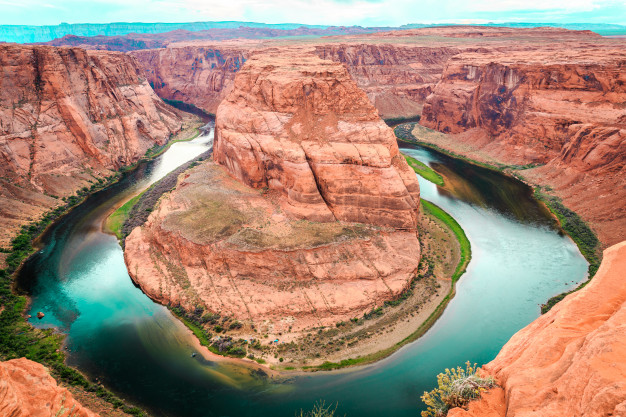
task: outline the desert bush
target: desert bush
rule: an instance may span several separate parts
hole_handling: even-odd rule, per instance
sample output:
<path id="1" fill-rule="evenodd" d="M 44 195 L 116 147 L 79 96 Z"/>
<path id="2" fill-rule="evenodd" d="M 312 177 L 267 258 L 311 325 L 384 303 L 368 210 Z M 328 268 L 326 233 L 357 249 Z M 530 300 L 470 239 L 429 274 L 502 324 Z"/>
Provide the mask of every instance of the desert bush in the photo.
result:
<path id="1" fill-rule="evenodd" d="M 326 406 L 325 401 L 320 401 L 315 404 L 312 410 L 307 411 L 301 410 L 294 415 L 297 417 L 331 417 L 335 416 L 335 414 L 338 404 L 330 405 Z"/>
<path id="2" fill-rule="evenodd" d="M 427 405 L 427 410 L 422 412 L 422 417 L 441 417 L 446 416 L 449 409 L 457 407 L 466 407 L 470 401 L 479 398 L 482 392 L 496 385 L 494 379 L 490 377 L 483 378 L 476 373 L 478 369 L 476 364 L 472 364 L 468 361 L 465 368 L 459 367 L 451 369 L 446 369 L 444 373 L 440 373 L 437 377 L 438 387 L 429 392 L 424 392 L 421 398 L 423 402 Z"/>

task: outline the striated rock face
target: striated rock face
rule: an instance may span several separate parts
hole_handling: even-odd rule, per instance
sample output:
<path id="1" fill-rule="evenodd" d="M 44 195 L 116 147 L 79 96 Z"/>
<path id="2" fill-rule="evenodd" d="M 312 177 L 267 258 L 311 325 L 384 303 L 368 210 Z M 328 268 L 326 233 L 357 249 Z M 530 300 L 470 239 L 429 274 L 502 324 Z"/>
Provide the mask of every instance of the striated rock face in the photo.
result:
<path id="1" fill-rule="evenodd" d="M 535 183 L 549 185 L 562 197 L 567 205 L 593 224 L 606 244 L 612 244 L 624 239 L 626 234 L 617 232 L 626 225 L 626 167 L 626 52 L 605 46 L 578 50 L 561 51 L 550 49 L 503 54 L 461 54 L 450 58 L 442 79 L 426 102 L 420 123 L 424 126 L 455 135 L 459 143 L 506 163 L 524 165 L 532 163 L 546 165 L 529 171 L 522 174 Z"/>
<path id="2" fill-rule="evenodd" d="M 452 56 L 460 52 L 457 48 L 443 47 L 400 46 L 389 44 L 340 44 L 330 43 L 316 46 L 316 54 L 323 59 L 328 59 L 345 64 L 351 76 L 366 93 L 381 115 L 386 118 L 411 117 L 421 114 L 423 104 L 440 78 L 445 62 Z"/>
<path id="3" fill-rule="evenodd" d="M 191 312 L 198 306 L 251 324 L 264 332 L 296 332 L 356 317 L 405 290 L 416 273 L 421 253 L 416 231 L 420 189 L 415 175 L 399 155 L 395 137 L 341 64 L 319 59 L 313 52 L 269 50 L 253 55 L 237 74 L 233 89 L 218 108 L 214 149 L 215 162 L 208 162 L 187 172 L 172 193 L 162 198 L 144 226 L 135 229 L 126 239 L 125 258 L 131 276 L 149 296 L 165 304 L 180 304 Z"/>
<path id="4" fill-rule="evenodd" d="M 458 52 L 457 48 L 443 47 L 416 47 L 404 45 L 384 45 L 360 43 L 334 43 L 315 45 L 315 52 L 320 58 L 345 64 L 351 76 L 366 93 L 381 115 L 386 118 L 403 117 L 413 117 L 421 113 L 423 103 L 439 80 L 445 63 L 449 57 Z M 140 62 L 145 74 L 159 96 L 169 99 L 188 102 L 210 113 L 215 113 L 219 104 L 228 92 L 236 73 L 251 53 L 264 46 L 258 43 L 230 41 L 210 44 L 203 42 L 173 44 L 166 48 L 130 52 Z"/>
<path id="5" fill-rule="evenodd" d="M 10 417 L 97 417 L 98 415 L 85 408 L 75 400 L 70 392 L 65 388 L 59 387 L 43 365 L 23 358 L 0 362 L 0 415 Z"/>
<path id="6" fill-rule="evenodd" d="M 169 48 L 134 51 L 130 54 L 137 59 L 147 79 L 159 96 L 167 99 L 181 101 L 192 104 L 209 113 L 215 114 L 218 106 L 227 93 L 236 73 L 244 63 L 249 54 L 251 47 L 235 43 L 218 46 L 183 45 Z"/>
<path id="7" fill-rule="evenodd" d="M 456 409 L 449 413 L 450 417 L 469 416 L 483 417 L 498 416 L 514 417 L 529 416 L 538 417 L 565 416 L 580 417 L 621 416 L 626 415 L 626 351 L 626 290 L 623 279 L 626 274 L 626 241 L 605 250 L 602 265 L 592 281 L 583 289 L 567 297 L 548 312 L 512 337 L 495 359 L 483 368 L 493 375 L 504 390 L 503 397 L 498 391 L 479 401 L 472 403 L 468 412 Z"/>
<path id="8" fill-rule="evenodd" d="M 133 58 L 120 53 L 102 52 L 88 52 L 75 48 L 60 48 L 36 46 L 0 45 L 0 67 L 3 72 L 0 82 L 0 222 L 2 229 L 1 243 L 6 243 L 22 223 L 35 219 L 45 210 L 58 204 L 61 197 L 71 195 L 77 190 L 123 166 L 135 162 L 153 145 L 165 143 L 171 134 L 181 128 L 181 118 L 178 112 L 161 101 L 140 74 Z"/>
<path id="9" fill-rule="evenodd" d="M 281 192 L 284 210 L 296 217 L 316 221 L 335 221 L 357 222 L 412 230 L 416 228 L 419 203 L 419 187 L 414 174 L 400 154 L 392 130 L 385 125 L 363 91 L 359 89 L 343 66 L 305 53 L 281 50 L 254 54 L 238 74 L 232 91 L 221 104 L 217 113 L 214 158 L 242 182 L 254 188 L 267 188 Z"/>

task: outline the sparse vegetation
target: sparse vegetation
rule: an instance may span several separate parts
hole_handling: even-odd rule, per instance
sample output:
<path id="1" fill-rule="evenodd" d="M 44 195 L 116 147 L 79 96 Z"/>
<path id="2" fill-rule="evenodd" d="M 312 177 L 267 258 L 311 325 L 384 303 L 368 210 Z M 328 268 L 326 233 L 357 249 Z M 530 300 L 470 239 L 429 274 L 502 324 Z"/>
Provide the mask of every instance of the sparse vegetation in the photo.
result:
<path id="1" fill-rule="evenodd" d="M 444 181 L 441 175 L 436 172 L 431 168 L 425 164 L 418 160 L 407 155 L 403 155 L 409 165 L 417 174 L 439 186 L 444 186 Z"/>
<path id="2" fill-rule="evenodd" d="M 300 410 L 299 412 L 294 415 L 297 417 L 334 417 L 338 406 L 338 404 L 330 405 L 326 406 L 325 401 L 320 401 L 314 405 L 313 409 L 309 411 Z"/>
<path id="3" fill-rule="evenodd" d="M 464 231 L 455 219 L 442 209 L 433 203 L 423 199 L 421 201 L 423 210 L 424 209 L 447 225 L 454 233 L 461 247 L 461 258 L 452 277 L 452 281 L 456 282 L 465 271 L 468 264 L 471 258 L 471 245 Z"/>
<path id="4" fill-rule="evenodd" d="M 558 219 L 563 229 L 574 241 L 577 245 L 580 251 L 589 263 L 588 272 L 588 279 L 576 288 L 570 291 L 562 293 L 549 299 L 546 303 L 541 306 L 541 311 L 543 315 L 550 310 L 554 305 L 570 294 L 583 288 L 593 277 L 596 273 L 601 263 L 601 258 L 600 243 L 596 235 L 590 227 L 581 219 L 579 215 L 563 205 L 560 199 L 542 192 L 540 188 L 536 186 L 535 191 L 535 195 L 539 200 L 543 201 L 550 210 Z"/>
<path id="5" fill-rule="evenodd" d="M 424 392 L 421 398 L 423 402 L 427 405 L 427 410 L 421 413 L 422 417 L 442 417 L 446 416 L 449 410 L 456 407 L 466 408 L 470 401 L 474 400 L 480 397 L 481 393 L 496 385 L 493 377 L 482 377 L 477 374 L 478 369 L 476 364 L 472 364 L 468 361 L 465 368 L 459 367 L 451 369 L 447 369 L 442 373 L 437 376 L 437 380 L 438 386 L 429 392 Z"/>

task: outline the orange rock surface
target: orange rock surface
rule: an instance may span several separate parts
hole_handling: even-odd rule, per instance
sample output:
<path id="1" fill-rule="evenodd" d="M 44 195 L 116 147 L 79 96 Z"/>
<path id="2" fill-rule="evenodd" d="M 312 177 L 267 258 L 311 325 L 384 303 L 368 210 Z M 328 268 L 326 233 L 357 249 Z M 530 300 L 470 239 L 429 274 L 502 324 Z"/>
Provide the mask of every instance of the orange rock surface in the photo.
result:
<path id="1" fill-rule="evenodd" d="M 71 195 L 79 189 L 123 166 L 135 162 L 153 145 L 165 143 L 171 134 L 181 128 L 181 118 L 178 112 L 161 101 L 142 77 L 133 59 L 125 54 L 110 52 L 89 52 L 76 48 L 60 48 L 41 46 L 6 45 L 0 45 L 0 66 L 3 75 L 0 79 L 0 201 L 0 244 L 6 244 L 23 223 L 36 219 L 44 211 L 61 203 L 59 198 Z"/>
<path id="2" fill-rule="evenodd" d="M 0 362 L 0 415 L 7 417 L 97 417 L 98 415 L 85 408 L 75 400 L 68 390 L 57 385 L 56 381 L 51 376 L 43 365 L 23 358 Z"/>
<path id="3" fill-rule="evenodd" d="M 135 229 L 126 239 L 125 258 L 131 276 L 149 296 L 165 304 L 179 304 L 191 311 L 198 306 L 233 317 L 268 332 L 297 332 L 319 326 L 328 326 L 360 315 L 405 290 L 415 275 L 421 255 L 416 231 L 420 186 L 399 152 L 392 132 L 379 117 L 364 92 L 359 89 L 341 64 L 322 60 L 312 53 L 295 52 L 287 57 L 281 51 L 269 50 L 253 55 L 237 75 L 233 89 L 217 111 L 214 157 L 223 167 L 210 161 L 187 172 L 173 192 L 162 198 L 144 226 Z"/>
<path id="4" fill-rule="evenodd" d="M 470 405 L 469 411 L 455 409 L 449 413 L 449 417 L 489 417 L 493 416 L 520 417 L 526 416 L 541 417 L 566 416 L 570 417 L 589 417 L 622 416 L 626 415 L 626 309 L 626 287 L 623 280 L 626 275 L 626 241 L 605 249 L 602 264 L 596 275 L 585 288 L 568 296 L 549 311 L 513 336 L 494 360 L 483 368 L 493 375 L 504 390 L 503 396 L 497 391 Z"/>
<path id="5" fill-rule="evenodd" d="M 576 50 L 547 47 L 530 52 L 490 53 L 465 53 L 450 58 L 442 79 L 426 102 L 420 124 L 454 136 L 453 149 L 469 156 L 485 154 L 502 162 L 516 165 L 541 164 L 538 168 L 523 171 L 521 175 L 535 183 L 552 187 L 568 206 L 592 224 L 605 244 L 610 245 L 626 238 L 626 78 L 626 50 L 608 44 Z"/>

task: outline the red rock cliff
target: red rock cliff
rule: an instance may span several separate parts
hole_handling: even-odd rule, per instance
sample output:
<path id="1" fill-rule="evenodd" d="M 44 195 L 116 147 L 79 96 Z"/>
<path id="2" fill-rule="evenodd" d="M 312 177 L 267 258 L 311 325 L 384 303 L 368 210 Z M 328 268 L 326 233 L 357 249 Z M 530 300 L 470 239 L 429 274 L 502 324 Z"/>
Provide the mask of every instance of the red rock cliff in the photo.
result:
<path id="1" fill-rule="evenodd" d="M 595 227 L 604 243 L 613 244 L 625 238 L 626 212 L 626 140 L 626 53 L 609 45 L 569 50 L 545 48 L 529 52 L 513 52 L 506 54 L 461 54 L 449 59 L 443 77 L 425 104 L 421 122 L 424 126 L 455 135 L 461 151 L 486 154 L 502 162 L 520 165 L 535 163 L 545 166 L 522 172 L 523 176 L 538 184 L 551 186 L 570 208 L 579 213 Z"/>
<path id="2" fill-rule="evenodd" d="M 254 188 L 267 187 L 282 193 L 285 210 L 299 218 L 317 221 L 339 221 L 356 222 L 406 229 L 416 229 L 419 204 L 419 187 L 414 174 L 399 153 L 394 134 L 379 117 L 376 110 L 342 65 L 320 59 L 310 53 L 277 50 L 253 55 L 238 74 L 232 91 L 221 104 L 217 113 L 214 158 L 242 182 Z"/>
<path id="3" fill-rule="evenodd" d="M 626 241 L 605 250 L 602 265 L 593 279 L 585 288 L 568 296 L 549 311 L 513 336 L 493 361 L 483 368 L 493 375 L 502 388 L 471 404 L 469 410 L 452 409 L 448 417 L 520 417 L 524 416 L 543 417 L 563 416 L 574 417 L 626 416 L 626 290 L 624 279 L 626 272 Z"/>
<path id="4" fill-rule="evenodd" d="M 43 365 L 26 359 L 22 358 L 0 362 L 0 415 L 8 417 L 97 417 L 98 415 L 85 408 L 75 400 L 70 392 L 65 388 L 59 387 Z"/>
<path id="5" fill-rule="evenodd" d="M 45 210 L 58 204 L 58 198 L 71 195 L 80 188 L 120 167 L 137 161 L 152 145 L 165 143 L 171 133 L 180 129 L 181 120 L 177 111 L 166 105 L 157 97 L 140 73 L 133 59 L 122 53 L 86 51 L 76 48 L 60 48 L 37 46 L 1 45 L 0 50 L 0 67 L 3 73 L 0 82 L 0 205 L 2 232 L 1 241 L 6 244 L 21 224 L 35 219 Z"/>
<path id="6" fill-rule="evenodd" d="M 232 84 L 235 74 L 241 67 L 249 54 L 250 46 L 239 46 L 235 43 L 232 47 L 226 44 L 217 46 L 207 45 L 184 45 L 159 49 L 134 51 L 130 54 L 135 57 L 143 69 L 144 74 L 159 96 L 167 99 L 182 101 L 196 106 L 211 114 L 215 114 L 218 106 L 228 91 L 228 87 Z"/>

